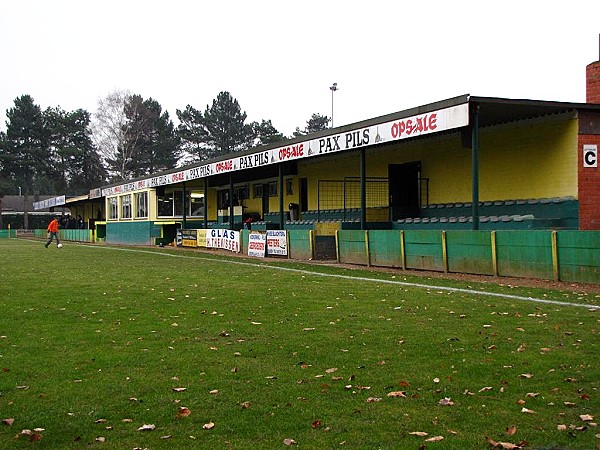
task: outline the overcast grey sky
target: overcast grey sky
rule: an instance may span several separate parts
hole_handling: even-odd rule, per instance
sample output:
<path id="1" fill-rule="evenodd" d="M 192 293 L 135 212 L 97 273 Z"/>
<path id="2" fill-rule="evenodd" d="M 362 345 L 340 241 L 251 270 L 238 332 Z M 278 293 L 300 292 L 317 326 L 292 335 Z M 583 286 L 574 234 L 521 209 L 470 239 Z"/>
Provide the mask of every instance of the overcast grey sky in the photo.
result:
<path id="1" fill-rule="evenodd" d="M 203 111 L 221 91 L 229 91 L 248 115 L 248 121 L 271 120 L 278 130 L 288 136 L 315 113 L 331 116 L 332 83 L 337 81 L 339 89 L 334 95 L 334 126 L 338 126 L 464 94 L 499 97 L 576 102 L 585 102 L 585 66 L 599 58 L 600 0 L 572 0 L 566 3 L 530 0 L 477 1 L 455 0 L 387 1 L 279 0 L 229 1 L 143 0 L 4 0 L 0 2 L 0 39 L 3 63 L 0 72 L 0 129 L 5 130 L 6 113 L 19 95 L 30 94 L 41 108 L 60 106 L 68 111 L 83 108 L 94 114 L 99 99 L 118 89 L 156 99 L 176 122 L 175 111 L 189 104 Z"/>

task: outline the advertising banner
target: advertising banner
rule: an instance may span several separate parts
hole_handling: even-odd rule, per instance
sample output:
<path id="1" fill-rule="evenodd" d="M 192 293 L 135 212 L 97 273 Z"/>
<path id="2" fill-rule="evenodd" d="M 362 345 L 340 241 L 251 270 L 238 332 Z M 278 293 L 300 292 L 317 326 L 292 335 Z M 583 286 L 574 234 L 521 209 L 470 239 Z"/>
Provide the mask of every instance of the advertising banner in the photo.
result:
<path id="1" fill-rule="evenodd" d="M 293 161 L 335 152 L 355 150 L 359 148 L 383 143 L 397 141 L 429 134 L 442 132 L 469 125 L 469 104 L 465 103 L 450 107 L 363 127 L 348 130 L 344 132 L 258 152 L 249 155 L 239 156 L 167 174 L 152 176 L 145 179 L 103 189 L 102 195 L 107 196 L 118 195 L 131 191 L 157 187 L 227 173 L 261 167 L 286 161 Z"/>
<path id="2" fill-rule="evenodd" d="M 267 254 L 269 255 L 288 256 L 287 245 L 287 230 L 268 230 L 266 235 L 267 245 Z"/>
<path id="3" fill-rule="evenodd" d="M 267 236 L 264 232 L 254 231 L 249 232 L 248 251 L 248 256 L 259 257 L 265 257 L 266 251 L 265 253 L 266 248 Z"/>
<path id="4" fill-rule="evenodd" d="M 197 247 L 197 231 L 199 230 L 193 229 L 178 229 L 177 232 L 177 245 L 185 247 Z"/>
<path id="5" fill-rule="evenodd" d="M 223 249 L 239 253 L 240 251 L 240 232 L 226 229 L 211 229 L 206 231 L 206 247 Z"/>

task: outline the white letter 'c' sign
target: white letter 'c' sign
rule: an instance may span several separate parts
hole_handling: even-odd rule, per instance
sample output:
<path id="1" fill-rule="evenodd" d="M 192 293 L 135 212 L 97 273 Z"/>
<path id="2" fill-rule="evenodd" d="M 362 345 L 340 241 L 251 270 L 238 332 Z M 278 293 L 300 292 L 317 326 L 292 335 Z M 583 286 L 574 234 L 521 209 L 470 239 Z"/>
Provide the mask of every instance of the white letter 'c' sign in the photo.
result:
<path id="1" fill-rule="evenodd" d="M 597 167 L 598 163 L 597 145 L 593 144 L 588 144 L 583 146 L 583 168 L 592 167 Z"/>

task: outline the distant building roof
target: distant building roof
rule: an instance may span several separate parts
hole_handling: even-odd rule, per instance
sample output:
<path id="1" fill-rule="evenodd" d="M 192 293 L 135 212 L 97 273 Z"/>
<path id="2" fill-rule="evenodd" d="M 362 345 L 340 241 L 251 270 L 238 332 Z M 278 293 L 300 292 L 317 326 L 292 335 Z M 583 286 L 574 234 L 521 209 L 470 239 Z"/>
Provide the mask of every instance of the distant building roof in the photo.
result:
<path id="1" fill-rule="evenodd" d="M 37 212 L 46 211 L 50 211 L 50 208 L 35 210 L 34 207 L 34 203 L 56 197 L 51 195 L 38 195 L 28 196 L 8 195 L 0 198 L 0 210 L 3 212 L 24 212 L 27 205 L 27 212 L 39 211 Z"/>

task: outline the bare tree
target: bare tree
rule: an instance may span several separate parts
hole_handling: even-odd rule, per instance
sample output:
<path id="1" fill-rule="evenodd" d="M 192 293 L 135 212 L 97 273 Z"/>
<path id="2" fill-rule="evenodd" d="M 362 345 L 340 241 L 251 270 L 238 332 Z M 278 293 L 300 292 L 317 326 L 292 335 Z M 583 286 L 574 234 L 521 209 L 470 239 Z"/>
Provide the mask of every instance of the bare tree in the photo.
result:
<path id="1" fill-rule="evenodd" d="M 136 150 L 135 127 L 130 118 L 132 114 L 131 108 L 138 108 L 139 102 L 131 101 L 135 97 L 128 91 L 116 90 L 98 101 L 98 108 L 92 119 L 92 135 L 94 143 L 104 163 L 107 167 L 112 180 L 124 180 L 128 178 L 128 165 L 133 160 Z"/>

